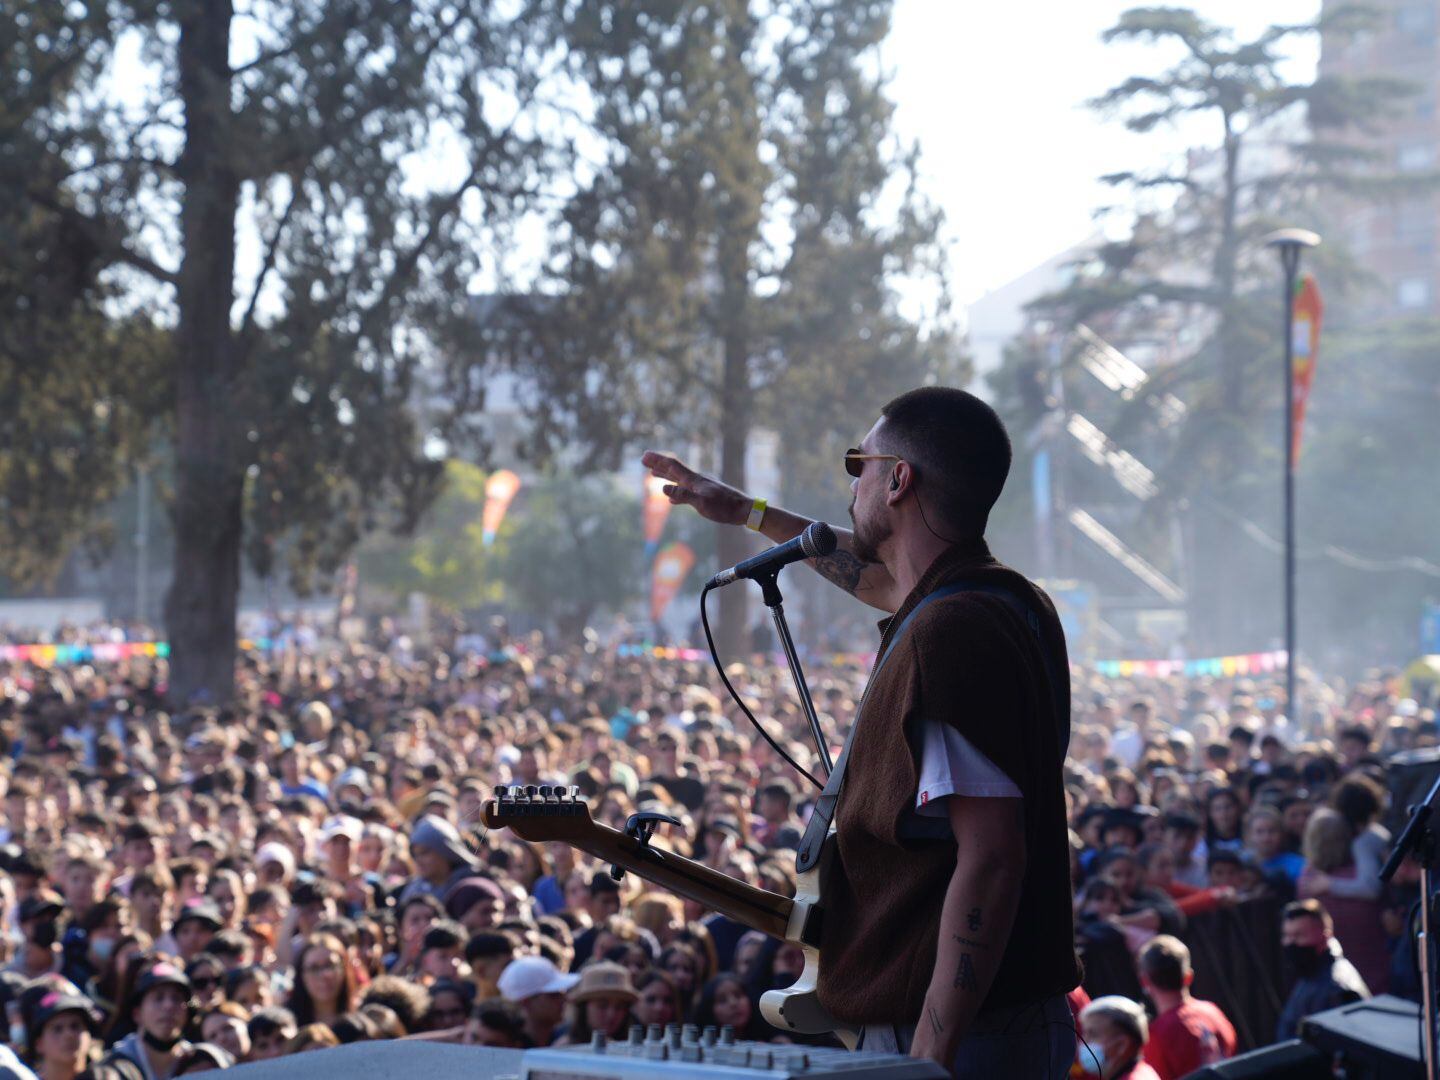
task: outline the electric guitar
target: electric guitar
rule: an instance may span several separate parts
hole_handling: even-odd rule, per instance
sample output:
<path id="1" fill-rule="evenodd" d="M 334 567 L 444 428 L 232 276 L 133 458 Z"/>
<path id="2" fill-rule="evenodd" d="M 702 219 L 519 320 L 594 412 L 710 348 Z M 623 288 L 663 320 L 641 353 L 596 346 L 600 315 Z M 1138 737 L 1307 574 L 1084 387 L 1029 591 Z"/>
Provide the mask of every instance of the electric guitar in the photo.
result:
<path id="1" fill-rule="evenodd" d="M 826 861 L 799 876 L 795 899 L 753 887 L 705 865 L 649 844 L 655 830 L 662 823 L 681 824 L 666 815 L 648 812 L 631 815 L 623 832 L 593 820 L 576 787 L 525 786 L 497 787 L 496 798 L 487 801 L 482 814 L 487 828 L 507 828 L 530 842 L 562 841 L 611 865 L 617 879 L 625 870 L 756 930 L 800 946 L 806 963 L 798 980 L 788 988 L 766 992 L 761 999 L 761 1013 L 775 1028 L 804 1034 L 834 1033 L 852 1050 L 858 1042 L 858 1032 L 838 1024 L 818 1000 L 820 889 L 821 868 Z"/>

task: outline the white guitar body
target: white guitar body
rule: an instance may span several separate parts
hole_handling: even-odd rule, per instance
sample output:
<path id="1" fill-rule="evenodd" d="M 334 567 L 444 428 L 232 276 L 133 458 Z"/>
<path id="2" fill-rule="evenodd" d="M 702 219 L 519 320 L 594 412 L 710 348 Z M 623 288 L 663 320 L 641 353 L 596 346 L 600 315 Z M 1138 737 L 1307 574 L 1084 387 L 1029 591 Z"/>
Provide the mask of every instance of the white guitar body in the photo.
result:
<path id="1" fill-rule="evenodd" d="M 799 875 L 786 941 L 800 945 L 806 962 L 798 980 L 787 988 L 767 991 L 761 998 L 761 1011 L 767 1021 L 780 1030 L 806 1034 L 820 1034 L 832 1032 L 851 1050 L 857 1048 L 860 1033 L 837 1022 L 820 1003 L 818 989 L 820 954 L 818 948 L 805 942 L 803 934 L 807 921 L 820 901 L 820 878 L 832 841 L 827 837 L 824 854 L 816 867 Z"/>

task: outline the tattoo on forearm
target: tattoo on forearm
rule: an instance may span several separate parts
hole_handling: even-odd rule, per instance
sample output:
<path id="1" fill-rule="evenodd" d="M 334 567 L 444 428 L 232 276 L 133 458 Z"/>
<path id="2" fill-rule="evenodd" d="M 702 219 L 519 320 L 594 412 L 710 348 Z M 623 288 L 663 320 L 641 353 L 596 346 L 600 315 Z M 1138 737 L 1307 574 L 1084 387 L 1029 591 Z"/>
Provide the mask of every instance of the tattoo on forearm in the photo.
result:
<path id="1" fill-rule="evenodd" d="M 975 948 L 984 949 L 988 949 L 989 945 L 982 942 L 965 937 L 955 933 L 952 937 L 957 941 L 961 943 Z"/>
<path id="2" fill-rule="evenodd" d="M 932 1028 L 933 1033 L 937 1035 L 943 1033 L 944 1027 L 940 1021 L 935 1009 L 933 1006 L 928 1006 L 927 1012 Z"/>
<path id="3" fill-rule="evenodd" d="M 976 992 L 978 988 L 978 982 L 971 956 L 967 953 L 961 955 L 957 972 L 952 987 L 969 992 Z"/>
<path id="4" fill-rule="evenodd" d="M 814 560 L 814 567 L 823 576 L 852 595 L 858 591 L 864 571 L 870 564 L 861 560 L 851 552 L 844 550 L 838 550 L 832 554 Z"/>
<path id="5" fill-rule="evenodd" d="M 980 907 L 976 906 L 971 909 L 967 916 L 967 921 L 968 927 L 971 932 L 977 932 L 981 929 L 982 919 L 982 915 Z"/>

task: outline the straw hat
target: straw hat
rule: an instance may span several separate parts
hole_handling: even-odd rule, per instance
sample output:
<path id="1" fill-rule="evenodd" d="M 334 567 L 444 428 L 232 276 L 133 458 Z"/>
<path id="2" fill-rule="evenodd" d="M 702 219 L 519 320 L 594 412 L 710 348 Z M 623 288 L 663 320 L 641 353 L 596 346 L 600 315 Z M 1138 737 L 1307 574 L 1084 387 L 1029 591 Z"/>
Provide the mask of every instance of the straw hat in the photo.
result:
<path id="1" fill-rule="evenodd" d="M 620 964 L 602 961 L 589 964 L 581 970 L 579 982 L 569 994 L 569 1000 L 576 1003 L 582 1003 L 599 998 L 621 998 L 632 1004 L 640 996 L 632 984 L 629 970 Z"/>

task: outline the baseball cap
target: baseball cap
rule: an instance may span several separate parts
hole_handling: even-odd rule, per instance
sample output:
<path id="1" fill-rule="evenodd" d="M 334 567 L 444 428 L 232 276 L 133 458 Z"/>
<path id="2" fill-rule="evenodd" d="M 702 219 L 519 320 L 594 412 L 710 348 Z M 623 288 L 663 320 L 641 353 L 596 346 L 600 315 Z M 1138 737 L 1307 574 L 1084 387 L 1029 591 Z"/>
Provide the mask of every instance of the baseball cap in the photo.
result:
<path id="1" fill-rule="evenodd" d="M 295 859 L 293 854 L 287 846 L 277 841 L 271 841 L 261 845 L 257 852 L 256 859 L 257 868 L 273 863 L 280 865 L 287 875 L 293 873 L 295 868 Z"/>
<path id="2" fill-rule="evenodd" d="M 187 921 L 200 921 L 208 923 L 217 931 L 223 927 L 224 921 L 217 904 L 207 898 L 191 898 L 182 906 L 173 923 L 173 928 L 177 928 Z"/>
<path id="3" fill-rule="evenodd" d="M 141 973 L 136 982 L 131 998 L 131 1008 L 137 1006 L 151 990 L 161 986 L 172 985 L 180 988 L 188 994 L 192 990 L 190 980 L 179 967 L 168 961 L 162 961 L 152 965 Z"/>
<path id="4" fill-rule="evenodd" d="M 542 993 L 566 993 L 580 982 L 580 976 L 560 972 L 553 962 L 542 957 L 529 956 L 516 959 L 507 965 L 497 981 L 497 986 L 505 1001 L 520 1002 Z"/>
<path id="5" fill-rule="evenodd" d="M 327 843 L 331 840 L 338 837 L 345 837 L 353 843 L 360 841 L 363 830 L 363 825 L 358 819 L 348 815 L 337 815 L 328 819 L 322 828 L 321 837 L 323 842 Z"/>
<path id="6" fill-rule="evenodd" d="M 21 903 L 19 910 L 19 922 L 24 922 L 49 916 L 57 916 L 65 910 L 65 904 L 57 894 L 47 892 L 34 895 Z"/>
<path id="7" fill-rule="evenodd" d="M 348 786 L 355 786 L 368 795 L 371 790 L 370 776 L 362 769 L 358 767 L 350 767 L 341 772 L 336 781 L 334 786 L 336 790 Z"/>
<path id="8" fill-rule="evenodd" d="M 49 1021 L 62 1013 L 79 1012 L 83 1015 L 92 1034 L 98 1031 L 100 1016 L 90 1000 L 81 994 L 65 989 L 51 989 L 32 1005 L 28 1016 L 30 1039 L 32 1045 Z"/>

